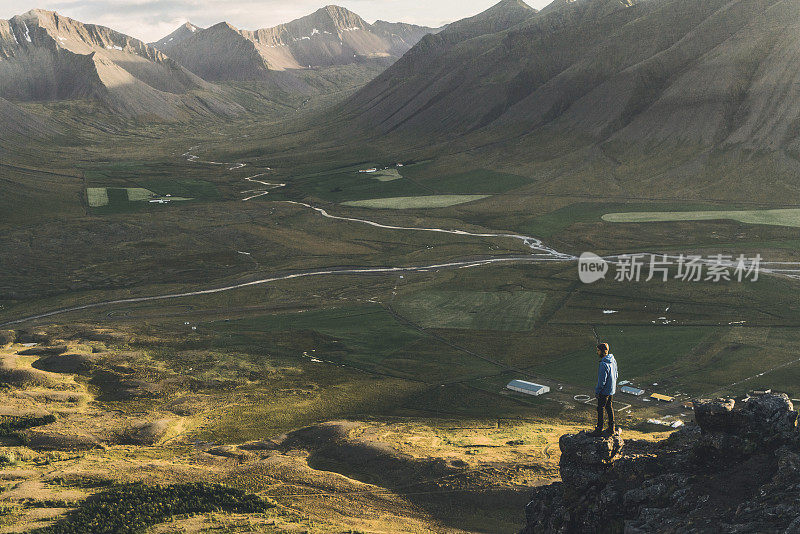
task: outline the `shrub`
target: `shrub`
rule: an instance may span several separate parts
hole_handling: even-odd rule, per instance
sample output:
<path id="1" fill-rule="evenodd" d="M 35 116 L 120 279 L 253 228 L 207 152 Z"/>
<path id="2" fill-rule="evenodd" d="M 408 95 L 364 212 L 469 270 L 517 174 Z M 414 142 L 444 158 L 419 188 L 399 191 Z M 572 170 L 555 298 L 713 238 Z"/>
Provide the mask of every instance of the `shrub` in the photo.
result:
<path id="1" fill-rule="evenodd" d="M 50 424 L 56 421 L 55 415 L 50 414 L 39 417 L 26 417 L 6 416 L 0 417 L 0 436 L 11 436 L 16 435 L 17 432 L 30 428 Z"/>
<path id="2" fill-rule="evenodd" d="M 130 484 L 118 485 L 107 491 L 89 497 L 74 510 L 52 525 L 33 531 L 39 534 L 74 534 L 91 532 L 95 534 L 133 534 L 142 532 L 151 526 L 177 515 L 216 512 L 253 513 L 262 512 L 275 506 L 255 495 L 247 494 L 240 490 L 217 484 L 190 483 L 165 486 L 148 486 L 141 484 Z"/>

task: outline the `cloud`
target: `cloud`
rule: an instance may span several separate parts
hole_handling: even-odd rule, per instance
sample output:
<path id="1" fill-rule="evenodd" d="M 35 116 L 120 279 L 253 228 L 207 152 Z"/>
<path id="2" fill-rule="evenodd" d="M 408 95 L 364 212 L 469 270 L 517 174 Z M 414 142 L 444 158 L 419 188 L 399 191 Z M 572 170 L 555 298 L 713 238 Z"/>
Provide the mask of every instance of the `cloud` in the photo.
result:
<path id="1" fill-rule="evenodd" d="M 243 29 L 255 29 L 274 26 L 304 16 L 329 3 L 335 3 L 354 11 L 370 22 L 378 19 L 405 22 L 431 26 L 440 26 L 443 21 L 451 21 L 473 15 L 489 7 L 500 0 L 408 0 L 290 0 L 233 0 L 229 1 L 193 0 L 0 0 L 0 18 L 8 18 L 33 8 L 50 9 L 83 22 L 104 25 L 149 42 L 158 40 L 186 21 L 205 27 L 224 20 Z"/>

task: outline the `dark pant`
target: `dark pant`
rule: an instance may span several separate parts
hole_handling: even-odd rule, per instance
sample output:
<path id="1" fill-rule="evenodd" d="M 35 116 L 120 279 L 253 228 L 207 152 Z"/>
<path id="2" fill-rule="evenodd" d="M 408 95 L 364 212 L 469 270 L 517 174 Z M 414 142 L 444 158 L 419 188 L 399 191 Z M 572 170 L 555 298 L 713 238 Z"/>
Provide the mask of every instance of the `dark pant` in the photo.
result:
<path id="1" fill-rule="evenodd" d="M 612 404 L 613 400 L 613 395 L 603 395 L 601 394 L 597 396 L 597 413 L 598 417 L 597 428 L 602 430 L 604 422 L 604 410 L 608 416 L 609 428 L 614 430 L 614 424 L 615 424 L 613 408 Z"/>

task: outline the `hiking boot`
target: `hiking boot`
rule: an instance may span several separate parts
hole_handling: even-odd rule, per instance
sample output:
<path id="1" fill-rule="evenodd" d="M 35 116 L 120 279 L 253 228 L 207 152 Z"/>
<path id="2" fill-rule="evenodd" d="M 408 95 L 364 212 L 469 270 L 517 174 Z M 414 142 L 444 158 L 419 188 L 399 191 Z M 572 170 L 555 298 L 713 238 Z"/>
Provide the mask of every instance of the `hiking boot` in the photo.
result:
<path id="1" fill-rule="evenodd" d="M 593 437 L 603 437 L 603 433 L 602 428 L 594 428 L 596 429 L 592 432 L 587 434 L 590 436 Z"/>

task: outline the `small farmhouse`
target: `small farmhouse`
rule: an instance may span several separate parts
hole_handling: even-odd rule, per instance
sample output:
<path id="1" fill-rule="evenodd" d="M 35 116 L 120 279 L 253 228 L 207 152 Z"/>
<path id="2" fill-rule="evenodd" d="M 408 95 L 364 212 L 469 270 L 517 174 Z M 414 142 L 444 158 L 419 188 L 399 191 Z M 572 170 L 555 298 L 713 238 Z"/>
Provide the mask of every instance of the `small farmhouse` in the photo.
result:
<path id="1" fill-rule="evenodd" d="M 541 395 L 550 391 L 550 387 L 521 380 L 512 380 L 506 387 L 510 390 L 530 395 L 537 396 Z"/>

